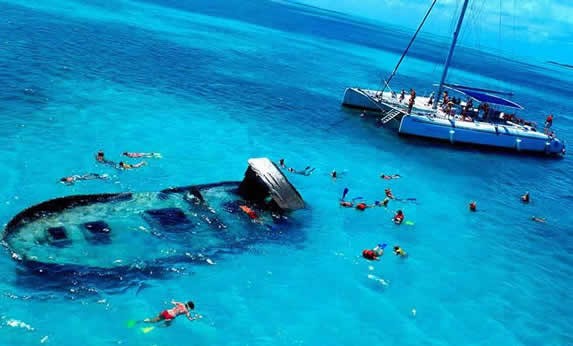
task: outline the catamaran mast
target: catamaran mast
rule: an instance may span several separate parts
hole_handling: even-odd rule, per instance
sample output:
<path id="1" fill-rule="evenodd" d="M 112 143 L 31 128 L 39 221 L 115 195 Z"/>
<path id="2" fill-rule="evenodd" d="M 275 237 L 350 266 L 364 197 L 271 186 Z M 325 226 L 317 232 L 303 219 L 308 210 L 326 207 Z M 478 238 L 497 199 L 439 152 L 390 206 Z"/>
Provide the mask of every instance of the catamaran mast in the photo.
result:
<path id="1" fill-rule="evenodd" d="M 464 0 L 464 4 L 463 4 L 459 19 L 454 33 L 452 42 L 449 51 L 444 67 L 441 79 L 439 84 L 438 91 L 435 96 L 435 101 L 433 104 L 433 109 L 436 109 L 442 93 L 443 87 L 447 74 L 449 66 L 456 44 L 458 37 L 469 0 Z"/>

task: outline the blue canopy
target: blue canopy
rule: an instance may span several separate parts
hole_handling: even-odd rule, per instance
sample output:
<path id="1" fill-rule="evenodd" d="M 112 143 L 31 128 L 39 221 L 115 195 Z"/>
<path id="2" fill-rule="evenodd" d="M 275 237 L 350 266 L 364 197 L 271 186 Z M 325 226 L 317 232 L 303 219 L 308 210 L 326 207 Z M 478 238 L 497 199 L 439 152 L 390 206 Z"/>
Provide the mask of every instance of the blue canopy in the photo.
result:
<path id="1" fill-rule="evenodd" d="M 443 85 L 448 88 L 466 95 L 478 101 L 479 102 L 493 104 L 513 108 L 524 109 L 521 105 L 497 95 L 493 94 L 504 94 L 511 95 L 510 93 L 506 93 L 498 91 L 482 89 L 475 88 L 458 85 Z"/>

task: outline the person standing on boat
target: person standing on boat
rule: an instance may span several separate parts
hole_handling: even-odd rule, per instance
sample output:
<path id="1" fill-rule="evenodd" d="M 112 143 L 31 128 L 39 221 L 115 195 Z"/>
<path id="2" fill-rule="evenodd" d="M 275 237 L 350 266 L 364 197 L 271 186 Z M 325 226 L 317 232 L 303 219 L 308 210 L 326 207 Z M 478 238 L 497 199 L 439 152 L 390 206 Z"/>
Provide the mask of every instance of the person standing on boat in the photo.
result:
<path id="1" fill-rule="evenodd" d="M 399 102 L 401 103 L 405 98 L 405 91 L 406 90 L 402 89 L 399 97 Z"/>
<path id="2" fill-rule="evenodd" d="M 442 104 L 443 106 L 447 105 L 450 101 L 450 99 L 447 91 L 444 91 L 443 94 L 443 100 Z"/>
<path id="3" fill-rule="evenodd" d="M 410 97 L 408 105 L 408 114 L 410 114 L 412 109 L 415 102 L 416 93 L 414 89 L 411 88 L 410 91 Z"/>
<path id="4" fill-rule="evenodd" d="M 545 129 L 547 133 L 550 128 L 551 128 L 553 120 L 553 115 L 551 114 L 549 114 L 546 119 L 545 124 Z"/>
<path id="5" fill-rule="evenodd" d="M 429 97 L 428 96 L 428 100 L 426 104 L 428 106 L 432 106 L 434 100 L 433 100 L 435 95 L 436 94 L 432 91 Z"/>

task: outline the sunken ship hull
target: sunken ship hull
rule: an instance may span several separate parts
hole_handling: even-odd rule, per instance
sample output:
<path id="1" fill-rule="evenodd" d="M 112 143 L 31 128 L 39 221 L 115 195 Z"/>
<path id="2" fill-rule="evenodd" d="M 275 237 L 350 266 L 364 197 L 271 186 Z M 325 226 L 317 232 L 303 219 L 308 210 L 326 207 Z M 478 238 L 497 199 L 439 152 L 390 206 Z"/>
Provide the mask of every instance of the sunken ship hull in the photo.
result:
<path id="1" fill-rule="evenodd" d="M 304 207 L 304 200 L 276 165 L 266 158 L 250 159 L 243 181 L 208 184 L 165 189 L 157 192 L 137 192 L 68 196 L 47 201 L 31 207 L 16 215 L 6 226 L 2 238 L 14 257 L 24 263 L 106 269 L 143 266 L 182 259 L 210 261 L 209 257 L 230 247 L 255 242 L 267 236 L 288 230 L 290 222 L 288 212 Z"/>

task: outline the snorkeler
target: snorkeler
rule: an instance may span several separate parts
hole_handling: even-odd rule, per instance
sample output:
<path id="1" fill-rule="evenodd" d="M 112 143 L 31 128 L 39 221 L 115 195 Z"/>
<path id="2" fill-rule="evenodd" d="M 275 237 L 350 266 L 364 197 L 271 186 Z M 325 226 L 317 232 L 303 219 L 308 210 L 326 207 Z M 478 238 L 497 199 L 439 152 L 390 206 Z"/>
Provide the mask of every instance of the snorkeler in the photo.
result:
<path id="1" fill-rule="evenodd" d="M 75 183 L 76 181 L 87 180 L 91 180 L 100 179 L 104 180 L 109 178 L 110 177 L 106 174 L 88 173 L 89 174 L 67 176 L 60 179 L 59 182 L 60 182 L 67 185 L 71 185 Z"/>
<path id="2" fill-rule="evenodd" d="M 122 161 L 120 163 L 119 161 L 118 167 L 119 169 L 123 169 L 123 170 L 139 168 L 147 164 L 145 161 L 140 162 L 136 164 L 129 164 Z"/>
<path id="3" fill-rule="evenodd" d="M 477 210 L 477 202 L 473 201 L 472 200 L 469 204 L 469 210 L 472 212 L 476 212 Z"/>
<path id="4" fill-rule="evenodd" d="M 345 207 L 353 207 L 353 203 L 349 201 L 347 201 L 341 200 L 340 202 L 340 206 Z"/>
<path id="5" fill-rule="evenodd" d="M 385 174 L 381 174 L 380 178 L 387 180 L 398 179 L 402 177 L 398 174 L 387 175 Z"/>
<path id="6" fill-rule="evenodd" d="M 394 245 L 394 251 L 395 255 L 402 257 L 406 257 L 407 255 L 407 254 L 401 247 L 396 245 L 395 247 Z"/>
<path id="7" fill-rule="evenodd" d="M 287 169 L 289 172 L 306 176 L 310 176 L 315 169 L 310 166 L 307 166 L 304 170 L 300 171 L 298 171 L 292 167 Z"/>
<path id="8" fill-rule="evenodd" d="M 121 155 L 126 156 L 132 158 L 162 158 L 162 156 L 160 153 L 156 153 L 150 152 L 152 153 L 139 152 L 141 153 L 133 152 L 123 152 L 123 154 Z"/>
<path id="9" fill-rule="evenodd" d="M 330 176 L 334 179 L 338 178 L 337 177 L 337 172 L 336 170 L 332 170 L 332 173 L 331 171 Z"/>
<path id="10" fill-rule="evenodd" d="M 530 197 L 529 192 L 526 192 L 525 194 L 521 196 L 521 201 L 524 203 L 529 203 L 530 201 Z"/>
<path id="11" fill-rule="evenodd" d="M 539 217 L 535 216 L 532 216 L 531 219 L 533 221 L 542 223 L 546 223 L 546 219 L 544 218 Z"/>
<path id="12" fill-rule="evenodd" d="M 96 155 L 95 157 L 97 162 L 109 165 L 111 165 L 115 166 L 115 162 L 108 160 L 105 158 L 104 153 L 102 150 L 99 150 Z"/>
<path id="13" fill-rule="evenodd" d="M 282 157 L 279 161 L 279 166 L 282 168 L 286 168 L 285 161 L 284 157 L 283 159 Z"/>
<path id="14" fill-rule="evenodd" d="M 386 198 L 387 197 L 391 199 L 395 199 L 394 194 L 393 196 L 392 192 L 390 188 L 386 188 L 385 191 Z"/>
<path id="15" fill-rule="evenodd" d="M 405 217 L 402 211 L 403 210 L 398 210 L 395 214 L 392 220 L 395 224 L 399 225 L 404 221 L 404 217 Z"/>
<path id="16" fill-rule="evenodd" d="M 362 254 L 363 258 L 370 260 L 379 260 L 379 256 L 380 257 L 384 254 L 384 248 L 388 245 L 384 243 L 385 244 L 378 244 L 375 248 L 371 249 L 367 249 L 363 250 Z"/>
<path id="17" fill-rule="evenodd" d="M 191 300 L 186 303 L 182 303 L 173 301 L 170 303 L 174 304 L 174 308 L 164 310 L 155 317 L 153 318 L 148 318 L 144 319 L 144 322 L 151 323 L 155 323 L 161 321 L 169 322 L 176 318 L 177 316 L 185 314 L 190 321 L 201 318 L 203 317 L 200 315 L 196 315 L 192 317 L 190 315 L 190 311 L 194 309 L 194 304 Z"/>

